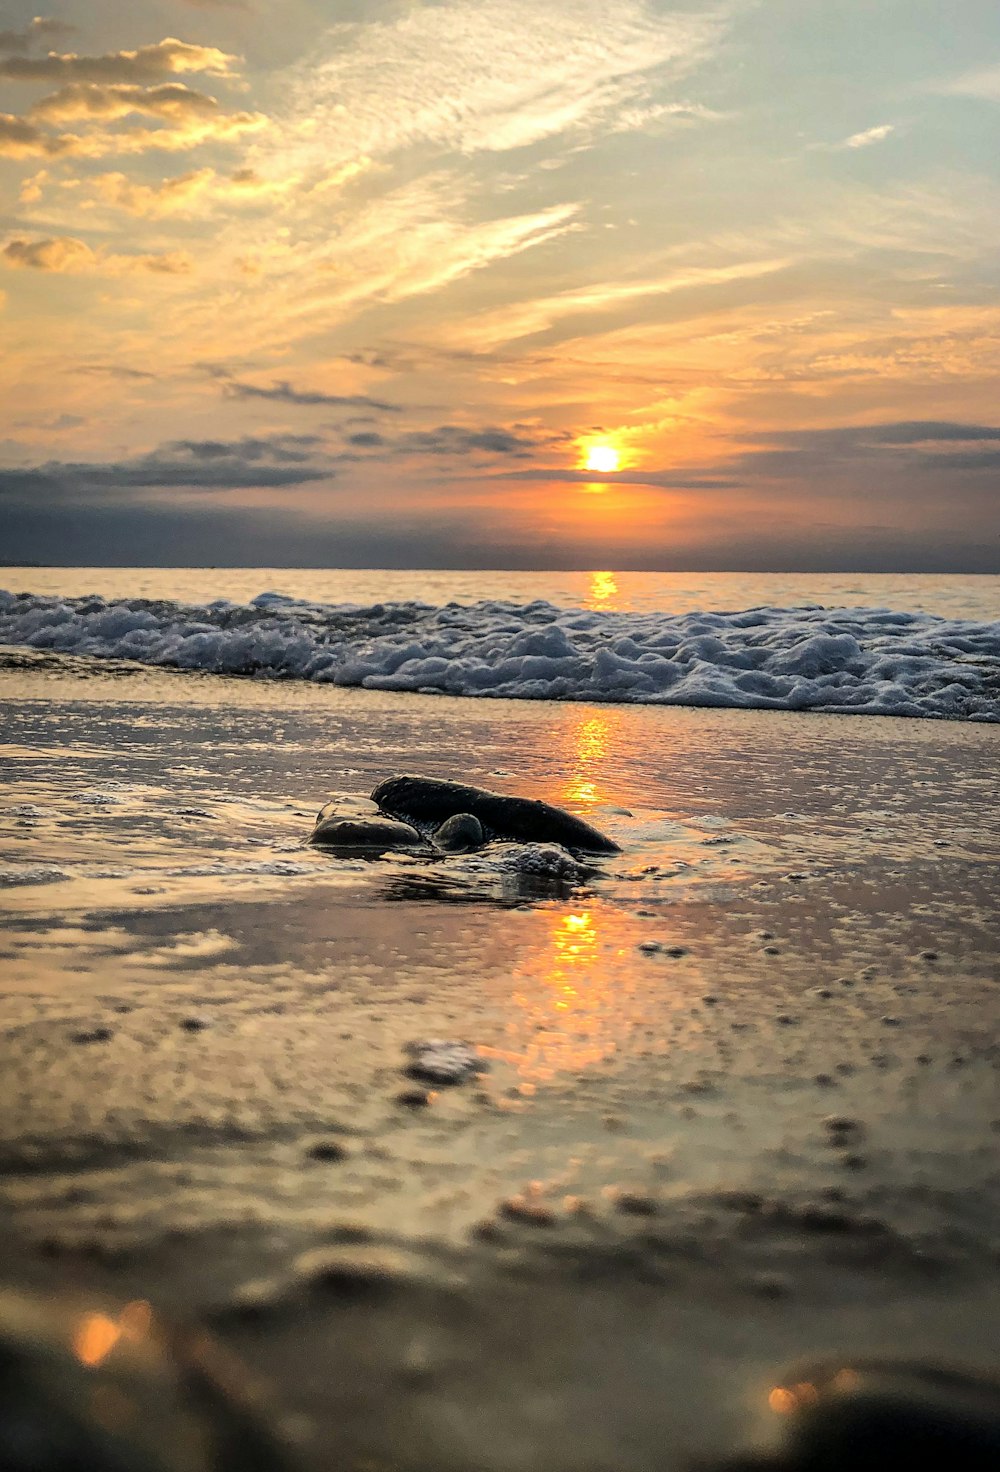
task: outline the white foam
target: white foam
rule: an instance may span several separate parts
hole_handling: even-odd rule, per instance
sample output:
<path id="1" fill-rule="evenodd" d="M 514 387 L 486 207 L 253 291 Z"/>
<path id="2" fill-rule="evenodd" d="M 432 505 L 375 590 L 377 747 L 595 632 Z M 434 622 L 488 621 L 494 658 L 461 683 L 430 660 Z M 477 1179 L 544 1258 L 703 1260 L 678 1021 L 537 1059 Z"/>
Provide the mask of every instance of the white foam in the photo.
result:
<path id="1" fill-rule="evenodd" d="M 313 604 L 266 592 L 247 605 L 220 601 L 202 606 L 141 599 L 106 601 L 96 596 L 74 599 L 0 593 L 0 642 L 65 653 L 130 659 L 158 665 L 267 678 L 296 678 L 348 686 L 465 696 L 827 711 L 1000 722 L 1000 625 L 877 608 L 765 607 L 730 613 L 619 613 L 562 609 L 541 600 L 521 605 L 490 600 L 466 606 L 397 602 L 369 606 Z"/>

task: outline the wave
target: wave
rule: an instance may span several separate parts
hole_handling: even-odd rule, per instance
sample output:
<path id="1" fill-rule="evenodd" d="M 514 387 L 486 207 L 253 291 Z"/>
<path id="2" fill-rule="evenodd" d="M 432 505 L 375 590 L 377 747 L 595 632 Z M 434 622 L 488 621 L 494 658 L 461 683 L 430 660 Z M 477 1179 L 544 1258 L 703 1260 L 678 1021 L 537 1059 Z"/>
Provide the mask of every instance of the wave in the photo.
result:
<path id="1" fill-rule="evenodd" d="M 160 666 L 263 678 L 300 679 L 346 686 L 475 697 L 803 710 L 1000 722 L 1000 622 L 986 623 L 878 608 L 760 607 L 732 613 L 629 613 L 560 608 L 541 600 L 521 605 L 499 601 L 436 606 L 418 602 L 388 602 L 371 605 L 310 603 L 266 592 L 244 605 L 220 600 L 204 606 L 145 599 L 64 598 L 0 592 L 0 642 L 69 654 L 133 660 Z"/>

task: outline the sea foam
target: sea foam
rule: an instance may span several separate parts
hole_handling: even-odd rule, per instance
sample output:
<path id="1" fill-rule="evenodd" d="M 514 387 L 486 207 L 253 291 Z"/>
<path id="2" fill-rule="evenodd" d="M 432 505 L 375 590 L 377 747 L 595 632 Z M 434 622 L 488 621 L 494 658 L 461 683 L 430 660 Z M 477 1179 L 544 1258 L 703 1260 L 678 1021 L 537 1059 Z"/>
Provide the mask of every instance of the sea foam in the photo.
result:
<path id="1" fill-rule="evenodd" d="M 1000 722 L 1000 622 L 986 623 L 878 608 L 760 607 L 737 612 L 630 613 L 560 608 L 541 600 L 522 605 L 498 601 L 436 606 L 411 601 L 370 605 L 309 603 L 265 592 L 248 604 L 187 605 L 164 600 L 54 597 L 0 592 L 0 642 L 77 655 L 134 660 L 161 666 L 274 679 L 298 679 L 375 689 L 483 697 L 823 711 Z"/>

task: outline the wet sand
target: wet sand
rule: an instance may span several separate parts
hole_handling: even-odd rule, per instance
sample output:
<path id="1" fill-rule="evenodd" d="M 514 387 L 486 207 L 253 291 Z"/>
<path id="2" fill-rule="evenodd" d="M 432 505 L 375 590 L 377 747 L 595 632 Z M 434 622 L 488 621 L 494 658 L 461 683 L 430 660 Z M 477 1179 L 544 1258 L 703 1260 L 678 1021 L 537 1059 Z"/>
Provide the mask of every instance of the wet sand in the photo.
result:
<path id="1" fill-rule="evenodd" d="M 996 1367 L 1000 1200 L 998 1055 L 998 734 L 987 726 L 777 713 L 484 702 L 216 679 L 13 652 L 0 673 L 8 799 L 0 846 L 5 922 L 0 1081 L 0 1209 L 18 1279 L 147 1296 L 164 1309 L 207 1319 L 275 1389 L 307 1464 L 320 1467 L 627 1469 L 682 1466 L 768 1434 L 767 1387 L 798 1354 L 884 1352 Z M 323 801 L 407 769 L 525 793 L 573 808 L 623 843 L 582 889 L 545 889 L 476 859 L 343 861 L 301 846 Z M 489 1060 L 489 1073 L 420 1100 L 403 1049 L 424 1036 L 471 1041 Z"/>

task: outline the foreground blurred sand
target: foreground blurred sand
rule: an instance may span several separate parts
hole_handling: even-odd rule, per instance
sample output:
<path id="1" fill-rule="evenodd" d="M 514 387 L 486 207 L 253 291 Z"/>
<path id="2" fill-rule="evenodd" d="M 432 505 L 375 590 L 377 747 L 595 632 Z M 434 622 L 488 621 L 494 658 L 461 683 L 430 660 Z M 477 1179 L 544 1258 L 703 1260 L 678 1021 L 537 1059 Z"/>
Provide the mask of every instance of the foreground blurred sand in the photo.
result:
<path id="1" fill-rule="evenodd" d="M 9 801 L 2 837 L 5 987 L 0 1044 L 0 1202 L 17 1278 L 145 1295 L 168 1310 L 204 1316 L 271 1380 L 315 1466 L 637 1468 L 723 1451 L 755 1434 L 771 1376 L 799 1353 L 883 1350 L 989 1365 L 997 1359 L 998 1137 L 998 734 L 981 726 L 763 713 L 476 702 L 230 681 L 13 653 L 0 677 Z M 300 846 L 320 802 L 405 769 L 458 778 L 562 802 L 614 831 L 626 848 L 584 892 L 520 893 L 475 865 L 343 864 Z M 491 1059 L 491 1073 L 415 1108 L 400 1101 L 404 1043 L 427 1035 L 471 1040 Z"/>

